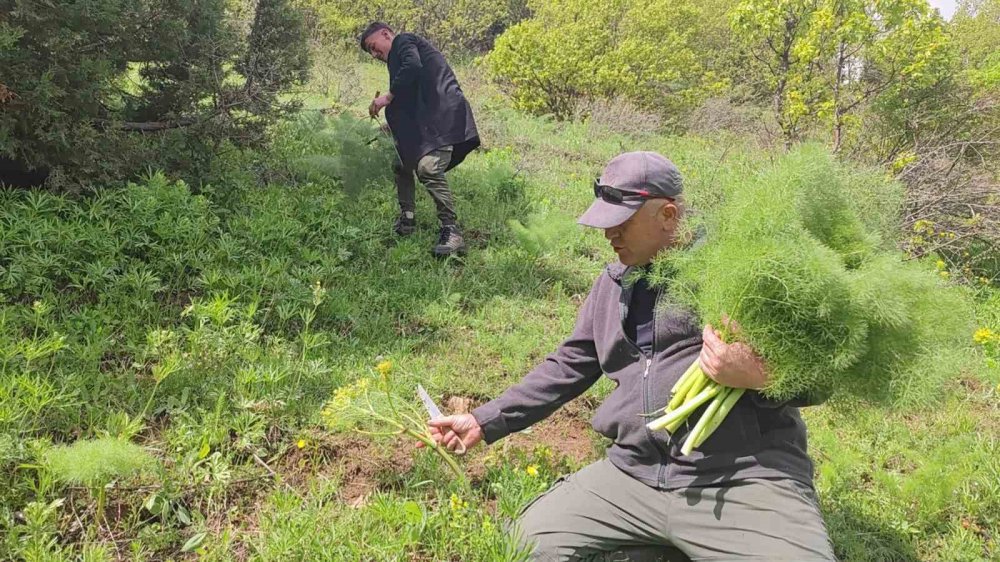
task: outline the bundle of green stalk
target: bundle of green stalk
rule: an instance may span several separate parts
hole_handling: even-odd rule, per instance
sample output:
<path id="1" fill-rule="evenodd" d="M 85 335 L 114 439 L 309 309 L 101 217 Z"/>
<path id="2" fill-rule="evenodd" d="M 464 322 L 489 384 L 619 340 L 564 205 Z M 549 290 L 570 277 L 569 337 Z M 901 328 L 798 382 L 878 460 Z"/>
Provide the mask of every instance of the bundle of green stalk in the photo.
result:
<path id="1" fill-rule="evenodd" d="M 874 176 L 862 176 L 841 166 L 824 149 L 808 145 L 789 154 L 745 184 L 727 187 L 725 202 L 701 219 L 706 235 L 704 242 L 683 250 L 672 251 L 657 260 L 649 277 L 652 283 L 664 286 L 673 302 L 689 306 L 707 323 L 721 329 L 725 342 L 744 342 L 763 358 L 768 372 L 767 384 L 759 391 L 765 398 L 780 401 L 819 396 L 832 397 L 837 404 L 859 399 L 895 407 L 928 404 L 938 396 L 943 383 L 967 364 L 972 312 L 961 289 L 949 286 L 930 268 L 921 263 L 904 262 L 880 230 L 895 221 L 886 215 L 899 212 L 893 197 L 872 198 L 873 183 L 892 192 L 895 184 Z M 662 416 L 647 425 L 653 430 L 689 430 L 681 450 L 688 455 L 710 437 L 746 391 L 722 386 L 705 376 L 696 360 L 677 383 Z M 692 415 L 701 410 L 701 415 L 691 427 Z"/>

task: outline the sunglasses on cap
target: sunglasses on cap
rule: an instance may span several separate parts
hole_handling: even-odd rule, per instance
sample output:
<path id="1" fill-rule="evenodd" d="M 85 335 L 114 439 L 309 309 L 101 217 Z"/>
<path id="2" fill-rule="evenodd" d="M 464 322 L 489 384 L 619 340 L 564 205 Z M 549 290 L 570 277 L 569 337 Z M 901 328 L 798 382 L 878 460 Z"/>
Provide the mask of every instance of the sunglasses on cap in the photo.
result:
<path id="1" fill-rule="evenodd" d="M 653 194 L 645 190 L 639 190 L 635 191 L 627 190 L 623 190 L 610 186 L 601 184 L 599 178 L 594 180 L 594 191 L 595 197 L 599 198 L 606 202 L 614 204 L 620 204 L 625 201 L 629 200 L 662 198 L 674 200 L 666 196 Z"/>

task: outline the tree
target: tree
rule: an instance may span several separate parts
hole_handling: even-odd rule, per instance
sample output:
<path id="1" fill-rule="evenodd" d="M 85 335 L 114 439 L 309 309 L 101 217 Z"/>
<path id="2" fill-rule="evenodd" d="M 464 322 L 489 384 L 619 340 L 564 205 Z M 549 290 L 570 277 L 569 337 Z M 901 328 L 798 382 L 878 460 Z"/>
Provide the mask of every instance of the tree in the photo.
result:
<path id="1" fill-rule="evenodd" d="M 91 0 L 76 2 L 51 2 L 39 0 L 0 0 L 0 154 L 26 170 L 51 170 L 66 183 L 114 179 L 138 170 L 136 165 L 183 168 L 209 158 L 222 141 L 249 144 L 262 142 L 261 126 L 295 107 L 277 96 L 305 78 L 308 66 L 302 16 L 288 6 L 288 0 Z"/>
<path id="2" fill-rule="evenodd" d="M 954 39 L 961 53 L 964 65 L 968 69 L 970 81 L 981 90 L 1000 90 L 1000 0 L 964 0 L 960 2 L 951 24 Z"/>
<path id="3" fill-rule="evenodd" d="M 910 89 L 931 86 L 947 68 L 948 40 L 943 23 L 924 0 L 744 0 L 733 10 L 732 28 L 763 69 L 762 76 L 753 77 L 771 94 L 773 107 L 787 146 L 800 135 L 802 127 L 815 117 L 829 122 L 834 150 L 840 150 L 850 116 L 866 103 L 903 85 Z"/>

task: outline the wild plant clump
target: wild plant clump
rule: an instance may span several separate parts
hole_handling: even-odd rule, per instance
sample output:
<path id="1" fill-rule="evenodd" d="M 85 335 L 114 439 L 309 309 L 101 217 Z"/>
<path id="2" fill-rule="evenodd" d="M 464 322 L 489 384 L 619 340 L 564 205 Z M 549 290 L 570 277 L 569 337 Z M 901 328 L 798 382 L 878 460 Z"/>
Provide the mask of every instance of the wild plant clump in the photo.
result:
<path id="1" fill-rule="evenodd" d="M 542 213 L 534 213 L 528 216 L 524 223 L 516 219 L 508 219 L 507 225 L 520 246 L 525 252 L 534 257 L 542 256 L 552 252 L 572 240 L 577 231 L 574 222 L 563 217 L 547 212 Z"/>
<path id="2" fill-rule="evenodd" d="M 130 475 L 149 465 L 152 461 L 152 457 L 138 445 L 115 438 L 102 438 L 93 440 L 80 440 L 68 446 L 58 446 L 48 451 L 45 456 L 45 463 L 57 480 L 68 483 L 90 486 L 101 485 L 118 477 Z"/>
<path id="3" fill-rule="evenodd" d="M 729 189 L 729 199 L 707 220 L 707 238 L 688 249 L 668 253 L 655 265 L 652 282 L 666 285 L 674 300 L 693 308 L 705 322 L 722 330 L 727 340 L 745 342 L 764 358 L 770 375 L 762 394 L 777 401 L 830 393 L 896 405 L 922 403 L 934 396 L 941 383 L 960 368 L 968 348 L 965 338 L 970 331 L 971 311 L 963 295 L 921 264 L 903 262 L 896 253 L 884 247 L 877 234 L 868 230 L 852 203 L 841 169 L 826 152 L 807 146 L 788 155 L 738 189 Z M 673 429 L 699 405 L 713 400 L 708 417 L 725 411 L 726 396 L 733 395 L 729 408 L 742 392 L 718 389 L 695 367 L 678 385 L 666 415 L 650 425 L 655 429 Z M 704 431 L 691 437 L 689 450 L 708 437 Z M 711 431 L 712 419 L 698 425 Z"/>
<path id="4" fill-rule="evenodd" d="M 372 183 L 386 183 L 391 176 L 393 163 L 397 157 L 391 136 L 379 129 L 373 120 L 356 118 L 346 113 L 342 113 L 329 119 L 317 114 L 301 116 L 294 126 L 294 133 L 298 137 L 295 149 L 300 153 L 291 161 L 292 171 L 308 180 L 323 178 L 336 180 L 348 193 L 356 194 Z"/>
<path id="5" fill-rule="evenodd" d="M 464 473 L 456 461 L 443 446 L 437 444 L 427 428 L 425 420 L 426 411 L 394 395 L 397 384 L 390 376 L 394 369 L 391 361 L 385 360 L 375 366 L 376 377 L 361 377 L 349 384 L 339 387 L 323 409 L 322 416 L 327 427 L 336 432 L 352 432 L 373 436 L 395 436 L 404 435 L 417 440 L 425 447 L 437 454 L 461 483 L 467 484 Z"/>

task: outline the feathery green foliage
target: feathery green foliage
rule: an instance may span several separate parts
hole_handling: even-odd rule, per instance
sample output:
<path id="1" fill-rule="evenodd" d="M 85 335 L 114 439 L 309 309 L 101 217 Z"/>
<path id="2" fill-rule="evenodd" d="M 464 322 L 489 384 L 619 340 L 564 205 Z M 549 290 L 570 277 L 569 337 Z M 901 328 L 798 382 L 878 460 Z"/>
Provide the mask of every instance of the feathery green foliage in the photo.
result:
<path id="1" fill-rule="evenodd" d="M 849 200 L 849 193 L 839 166 L 825 149 L 818 145 L 806 145 L 786 157 L 781 166 L 766 176 L 765 182 L 785 181 L 790 183 L 792 191 L 796 194 L 797 212 L 806 230 L 815 238 L 841 256 L 848 268 L 855 268 L 876 249 L 877 241 L 866 229 Z"/>
<path id="2" fill-rule="evenodd" d="M 859 396 L 906 405 L 925 405 L 931 401 L 942 383 L 969 364 L 968 334 L 973 331 L 972 321 L 973 313 L 965 296 L 959 288 L 947 285 L 934 273 L 920 263 L 903 261 L 896 255 L 882 254 L 862 265 L 852 276 L 853 291 L 866 314 L 868 322 L 867 348 L 861 359 L 844 373 Z"/>
<path id="3" fill-rule="evenodd" d="M 574 238 L 577 233 L 574 223 L 561 217 L 545 213 L 535 213 L 528 216 L 524 223 L 516 219 L 508 219 L 508 226 L 523 249 L 531 255 L 537 257 L 550 252 Z"/>
<path id="4" fill-rule="evenodd" d="M 881 251 L 878 236 L 864 225 L 850 199 L 847 177 L 825 151 L 810 145 L 791 152 L 740 189 L 729 189 L 728 198 L 709 220 L 708 241 L 688 251 L 671 252 L 659 262 L 653 282 L 668 283 L 676 298 L 696 310 L 706 322 L 721 327 L 726 314 L 740 326 L 740 331 L 727 336 L 747 343 L 767 360 L 771 373 L 764 395 L 780 400 L 833 388 L 848 395 L 898 404 L 926 402 L 949 376 L 954 376 L 968 355 L 969 345 L 961 339 L 970 332 L 971 311 L 961 292 L 943 287 L 934 274 L 917 263 L 903 263 L 893 252 Z"/>
<path id="5" fill-rule="evenodd" d="M 838 256 L 799 230 L 791 229 L 782 236 L 770 238 L 760 235 L 719 237 L 693 251 L 691 256 L 673 260 L 677 269 L 672 288 L 681 301 L 692 306 L 707 323 L 722 327 L 725 313 L 743 328 L 737 337 L 765 357 L 772 371 L 766 392 L 771 398 L 786 399 L 831 384 L 834 373 L 850 366 L 862 354 L 866 327 L 864 316 L 852 298 L 849 281 Z"/>
<path id="6" fill-rule="evenodd" d="M 45 453 L 45 464 L 58 480 L 66 483 L 86 485 L 99 485 L 117 477 L 130 475 L 151 464 L 153 458 L 138 445 L 111 437 L 91 440 L 79 440 L 68 446 L 58 446 Z"/>
<path id="7" fill-rule="evenodd" d="M 297 135 L 300 139 L 299 151 L 305 154 L 291 161 L 292 170 L 307 179 L 313 179 L 325 177 L 337 180 L 348 193 L 355 194 L 374 182 L 383 182 L 389 179 L 396 156 L 391 136 L 381 133 L 372 120 L 353 117 L 347 113 L 342 113 L 331 119 L 327 119 L 320 114 L 314 113 L 301 116 L 296 123 Z"/>

